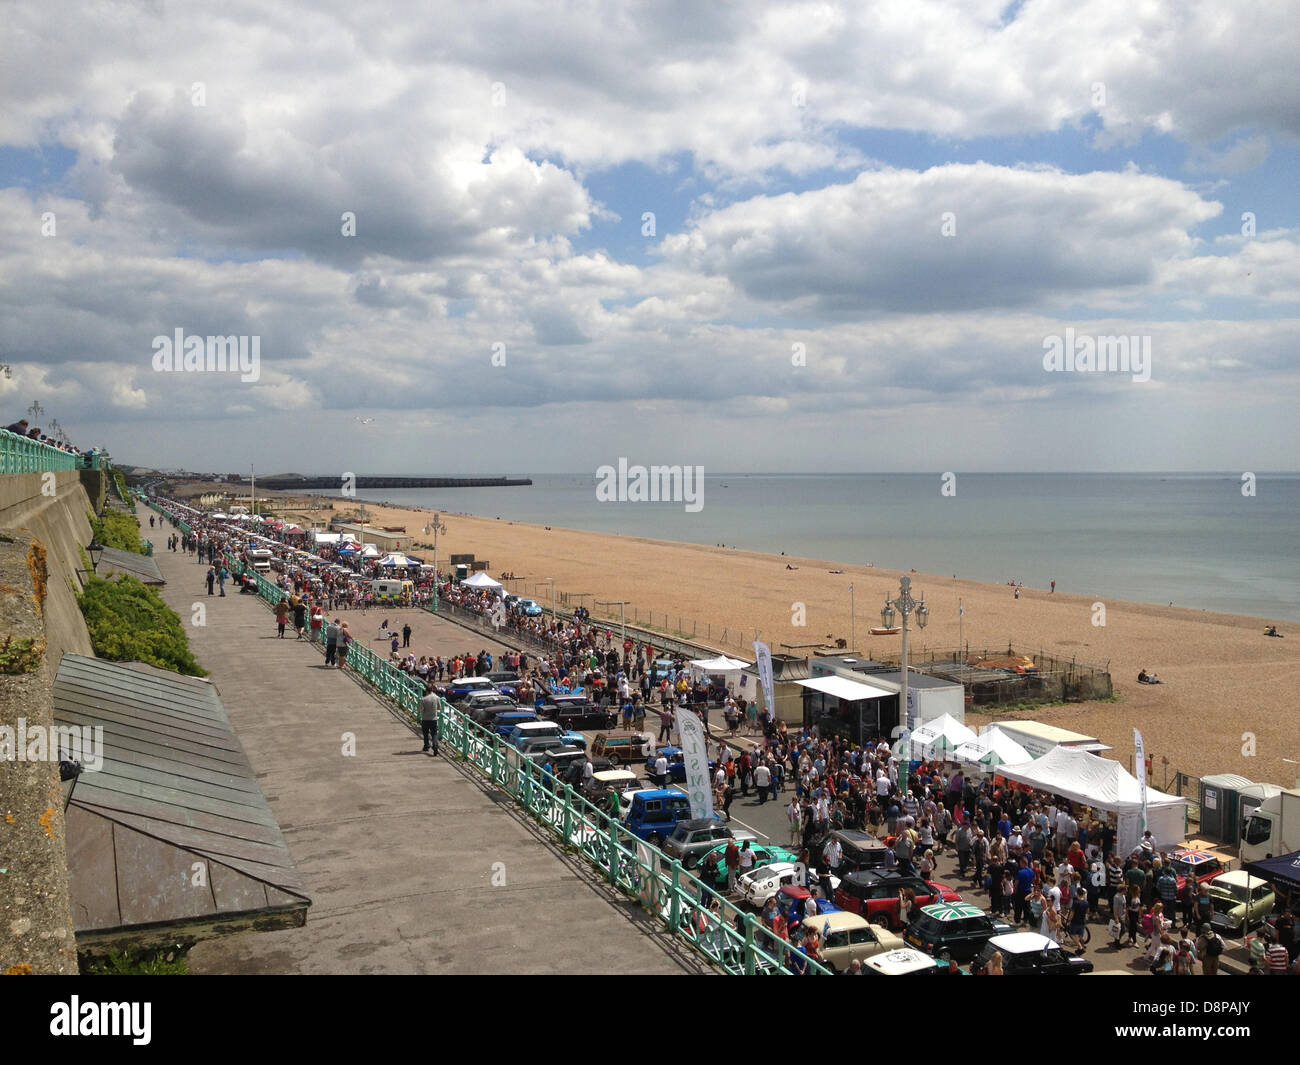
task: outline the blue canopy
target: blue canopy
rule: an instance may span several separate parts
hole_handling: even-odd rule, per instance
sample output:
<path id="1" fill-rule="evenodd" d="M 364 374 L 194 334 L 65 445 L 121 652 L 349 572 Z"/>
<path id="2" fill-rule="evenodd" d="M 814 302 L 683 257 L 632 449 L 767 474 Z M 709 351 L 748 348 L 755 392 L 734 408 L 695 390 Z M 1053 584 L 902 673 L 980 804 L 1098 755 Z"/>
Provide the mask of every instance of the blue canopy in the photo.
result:
<path id="1" fill-rule="evenodd" d="M 1300 851 L 1289 854 L 1247 863 L 1243 867 L 1246 872 L 1278 884 L 1282 884 L 1292 889 L 1300 889 Z"/>

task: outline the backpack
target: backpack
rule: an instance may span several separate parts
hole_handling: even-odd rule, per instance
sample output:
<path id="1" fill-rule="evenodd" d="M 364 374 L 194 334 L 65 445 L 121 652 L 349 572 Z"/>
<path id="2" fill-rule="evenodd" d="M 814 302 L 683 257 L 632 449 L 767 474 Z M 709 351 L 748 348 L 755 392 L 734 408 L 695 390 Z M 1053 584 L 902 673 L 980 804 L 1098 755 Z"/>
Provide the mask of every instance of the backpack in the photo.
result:
<path id="1" fill-rule="evenodd" d="M 1207 942 L 1205 952 L 1207 957 L 1212 958 L 1217 958 L 1222 954 L 1224 947 L 1223 940 L 1216 934 L 1212 934 Z"/>

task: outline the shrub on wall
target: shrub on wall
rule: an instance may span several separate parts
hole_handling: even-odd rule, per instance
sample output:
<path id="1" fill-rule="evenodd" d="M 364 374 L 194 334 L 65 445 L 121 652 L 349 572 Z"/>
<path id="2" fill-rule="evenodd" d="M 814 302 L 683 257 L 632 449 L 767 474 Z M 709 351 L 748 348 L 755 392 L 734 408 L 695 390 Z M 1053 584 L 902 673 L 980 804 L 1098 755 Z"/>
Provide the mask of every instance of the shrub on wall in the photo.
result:
<path id="1" fill-rule="evenodd" d="M 92 531 L 95 539 L 101 544 L 107 547 L 143 554 L 145 549 L 140 537 L 140 530 L 137 520 L 125 512 L 109 510 L 100 518 L 92 518 Z"/>
<path id="2" fill-rule="evenodd" d="M 116 579 L 92 578 L 78 597 L 96 655 L 110 661 L 137 661 L 190 676 L 204 676 L 208 673 L 198 665 L 189 649 L 187 637 L 178 615 L 165 604 L 156 592 L 133 577 L 125 576 Z"/>

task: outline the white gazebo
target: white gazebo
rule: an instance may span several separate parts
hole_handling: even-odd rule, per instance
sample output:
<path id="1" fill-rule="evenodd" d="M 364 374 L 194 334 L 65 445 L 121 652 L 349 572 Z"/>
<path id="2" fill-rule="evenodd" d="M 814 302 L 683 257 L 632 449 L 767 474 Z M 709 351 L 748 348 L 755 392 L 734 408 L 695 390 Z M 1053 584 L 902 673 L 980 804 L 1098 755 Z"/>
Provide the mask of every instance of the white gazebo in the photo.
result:
<path id="1" fill-rule="evenodd" d="M 948 758 L 960 745 L 977 739 L 976 735 L 970 728 L 946 713 L 919 726 L 911 732 L 911 751 L 914 757 L 918 755 L 922 758 Z"/>
<path id="2" fill-rule="evenodd" d="M 956 748 L 952 755 L 953 760 L 966 763 L 979 765 L 985 769 L 990 770 L 1002 764 L 1019 764 L 1029 761 L 1031 757 L 1027 751 L 1013 739 L 994 726 L 987 726 L 977 738 L 964 742 Z"/>
<path id="3" fill-rule="evenodd" d="M 734 659 L 724 655 L 720 655 L 714 658 L 693 660 L 689 663 L 693 676 L 719 679 L 728 690 L 734 690 L 738 686 L 741 674 L 751 663 L 741 660 Z"/>
<path id="4" fill-rule="evenodd" d="M 480 571 L 460 582 L 462 586 L 477 589 L 499 591 L 503 590 L 503 585 L 489 576 L 486 572 Z"/>

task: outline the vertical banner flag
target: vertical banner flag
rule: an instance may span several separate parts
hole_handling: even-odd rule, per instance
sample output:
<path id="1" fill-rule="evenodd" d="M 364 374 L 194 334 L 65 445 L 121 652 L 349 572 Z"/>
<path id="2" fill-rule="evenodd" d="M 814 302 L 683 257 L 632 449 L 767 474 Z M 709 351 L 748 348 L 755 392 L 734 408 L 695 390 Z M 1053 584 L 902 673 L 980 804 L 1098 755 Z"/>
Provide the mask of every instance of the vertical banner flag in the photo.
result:
<path id="1" fill-rule="evenodd" d="M 676 715 L 677 724 L 686 772 L 685 789 L 690 803 L 691 817 L 695 819 L 710 819 L 713 815 L 712 783 L 707 756 L 707 746 L 702 723 L 692 710 L 682 708 Z"/>
<path id="2" fill-rule="evenodd" d="M 775 712 L 775 706 L 771 652 L 767 645 L 756 640 L 753 645 L 755 651 L 757 668 L 764 695 L 767 717 L 769 721 L 774 720 Z"/>
<path id="3" fill-rule="evenodd" d="M 1146 760 L 1142 735 L 1138 729 L 1134 727 L 1134 739 L 1136 750 L 1136 761 L 1137 775 L 1140 783 L 1141 817 L 1140 831 L 1144 834 L 1147 829 L 1147 793 Z"/>

